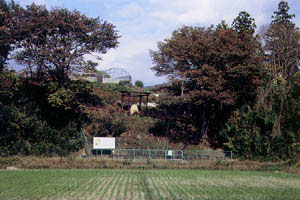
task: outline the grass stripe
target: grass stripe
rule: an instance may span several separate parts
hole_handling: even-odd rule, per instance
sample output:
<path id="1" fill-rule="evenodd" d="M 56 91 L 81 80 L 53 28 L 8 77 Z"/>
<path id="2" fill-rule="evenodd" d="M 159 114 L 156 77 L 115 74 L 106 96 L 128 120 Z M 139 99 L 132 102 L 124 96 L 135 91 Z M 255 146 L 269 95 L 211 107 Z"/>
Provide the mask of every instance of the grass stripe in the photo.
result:
<path id="1" fill-rule="evenodd" d="M 103 192 L 105 188 L 108 185 L 113 181 L 114 177 L 115 176 L 110 177 L 107 179 L 105 179 L 109 176 L 104 176 L 103 180 L 107 180 L 102 182 L 104 182 L 104 184 L 100 184 L 102 183 L 98 184 L 101 185 L 96 189 L 96 193 L 95 191 L 93 196 L 92 194 L 92 200 L 93 198 L 97 199 L 101 199 L 99 198 L 98 198 Z"/>
<path id="2" fill-rule="evenodd" d="M 115 175 L 111 175 L 113 176 L 109 178 L 106 183 L 101 186 L 98 191 L 96 195 L 97 199 L 102 199 L 105 194 L 113 181 L 114 181 L 117 175 L 118 174 L 113 174 Z"/>
<path id="3" fill-rule="evenodd" d="M 115 175 L 114 173 L 114 175 L 110 182 L 103 188 L 103 192 L 101 194 L 99 199 L 104 199 L 105 196 L 108 192 L 110 188 L 114 183 L 115 182 L 116 182 L 119 175 L 117 172 Z"/>
<path id="4" fill-rule="evenodd" d="M 130 176 L 128 175 L 126 175 L 126 180 L 123 195 L 124 193 L 124 195 L 123 199 L 127 199 L 129 186 Z"/>
<path id="5" fill-rule="evenodd" d="M 132 198 L 129 198 L 133 200 L 134 198 L 134 192 L 133 194 L 134 189 L 136 186 L 135 182 L 134 181 L 136 177 L 135 175 L 132 175 L 131 178 L 130 184 L 131 182 L 130 186 L 131 184 L 130 191 L 130 197 Z"/>
<path id="6" fill-rule="evenodd" d="M 114 185 L 113 186 L 112 190 L 111 191 L 111 195 L 110 195 L 112 200 L 115 199 L 114 194 L 114 193 L 116 190 L 117 188 L 117 194 L 119 189 L 120 190 L 121 185 L 124 179 L 124 176 L 120 174 L 121 177 L 118 176 Z"/>
<path id="7" fill-rule="evenodd" d="M 91 198 L 96 191 L 99 186 L 97 185 L 101 185 L 102 182 L 104 182 L 105 178 L 104 176 L 99 176 L 99 173 L 96 177 L 96 178 L 95 182 L 94 182 L 92 187 L 89 189 L 88 194 L 89 198 L 90 196 Z"/>
<path id="8" fill-rule="evenodd" d="M 179 198 L 182 199 L 186 196 L 186 193 L 184 189 L 183 188 L 185 187 L 180 187 L 178 183 L 180 182 L 174 177 L 168 177 L 168 179 L 173 187 L 177 189 L 175 190 L 178 191 Z"/>
<path id="9" fill-rule="evenodd" d="M 93 184 L 97 178 L 96 176 L 89 178 L 86 183 L 83 184 L 83 185 L 79 190 L 77 197 L 86 197 L 88 192 L 86 192 L 90 190 L 90 184 Z"/>
<path id="10" fill-rule="evenodd" d="M 140 176 L 138 176 L 140 177 L 136 176 L 137 180 L 137 184 L 138 190 L 139 199 L 142 199 L 142 187 L 141 184 L 142 186 L 142 181 Z"/>
<path id="11" fill-rule="evenodd" d="M 154 177 L 152 176 L 151 175 L 150 179 L 153 186 L 156 192 L 159 199 L 162 200 L 163 200 L 163 198 L 160 193 L 160 191 L 157 186 L 157 185 L 154 181 Z"/>
<path id="12" fill-rule="evenodd" d="M 128 179 L 126 179 L 127 176 L 126 175 L 122 175 L 122 179 L 120 180 L 116 195 L 116 199 L 121 199 L 121 197 L 120 193 L 122 189 L 122 188 L 126 186 L 126 182 L 124 186 L 123 182 Z"/>
<path id="13" fill-rule="evenodd" d="M 163 198 L 167 198 L 168 197 L 167 192 L 168 194 L 168 190 L 165 184 L 164 185 L 163 178 L 165 177 L 160 177 L 158 178 L 157 179 L 158 183 L 157 184 L 159 185 L 162 192 L 162 194 Z"/>
<path id="14" fill-rule="evenodd" d="M 172 189 L 169 185 L 168 180 L 167 182 L 168 178 L 169 177 L 165 177 L 163 178 L 167 192 L 169 193 L 171 198 L 173 199 L 177 199 L 177 196 L 176 195 Z"/>

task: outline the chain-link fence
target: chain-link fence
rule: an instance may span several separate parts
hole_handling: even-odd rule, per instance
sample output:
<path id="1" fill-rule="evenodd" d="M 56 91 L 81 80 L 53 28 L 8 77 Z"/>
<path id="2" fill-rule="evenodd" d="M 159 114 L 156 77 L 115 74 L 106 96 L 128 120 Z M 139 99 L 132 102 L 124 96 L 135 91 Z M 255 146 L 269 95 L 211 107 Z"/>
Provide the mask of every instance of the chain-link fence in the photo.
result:
<path id="1" fill-rule="evenodd" d="M 166 150 L 144 149 L 115 149 L 113 150 L 95 150 L 93 151 L 95 156 L 108 156 L 114 159 L 140 160 L 160 159 L 163 160 L 189 160 L 193 161 L 202 160 L 219 160 L 232 159 L 232 153 L 231 151 L 197 150 Z"/>

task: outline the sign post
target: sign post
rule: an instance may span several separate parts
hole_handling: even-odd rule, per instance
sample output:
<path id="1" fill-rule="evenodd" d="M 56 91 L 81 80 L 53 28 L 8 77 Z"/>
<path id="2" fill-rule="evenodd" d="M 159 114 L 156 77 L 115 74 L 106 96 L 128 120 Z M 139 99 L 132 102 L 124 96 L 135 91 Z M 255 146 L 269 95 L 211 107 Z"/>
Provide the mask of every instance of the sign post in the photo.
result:
<path id="1" fill-rule="evenodd" d="M 101 154 L 101 158 L 102 156 L 103 149 L 104 150 L 111 150 L 115 149 L 115 138 L 113 137 L 94 137 L 93 140 L 93 149 L 96 150 L 96 154 L 97 156 L 97 151 L 100 150 Z"/>

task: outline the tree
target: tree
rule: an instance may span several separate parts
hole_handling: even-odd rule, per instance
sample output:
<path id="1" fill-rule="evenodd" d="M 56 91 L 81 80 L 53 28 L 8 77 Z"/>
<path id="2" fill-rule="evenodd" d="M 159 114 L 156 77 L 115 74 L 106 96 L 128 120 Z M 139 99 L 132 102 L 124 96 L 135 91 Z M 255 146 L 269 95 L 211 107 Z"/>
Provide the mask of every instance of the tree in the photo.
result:
<path id="1" fill-rule="evenodd" d="M 263 50 L 265 55 L 263 68 L 264 72 L 264 83 L 260 90 L 256 103 L 254 107 L 250 107 L 245 110 L 237 109 L 228 121 L 225 128 L 219 133 L 225 147 L 233 151 L 241 157 L 253 159 L 285 159 L 290 158 L 295 159 L 300 147 L 299 128 L 299 113 L 299 59 L 300 37 L 299 30 L 291 20 L 295 15 L 289 14 L 289 7 L 287 2 L 281 1 L 278 6 L 278 10 L 274 12 L 273 20 L 269 26 L 265 26 L 261 29 L 261 33 L 263 40 L 261 45 L 265 45 Z"/>
<path id="2" fill-rule="evenodd" d="M 276 11 L 274 11 L 274 15 L 272 16 L 273 20 L 272 19 L 272 24 L 282 24 L 292 26 L 296 25 L 290 20 L 296 16 L 294 14 L 290 14 L 288 13 L 290 8 L 287 2 L 285 1 L 281 1 L 278 5 L 278 10 Z"/>
<path id="3" fill-rule="evenodd" d="M 143 88 L 144 86 L 143 82 L 139 80 L 138 80 L 136 81 L 135 82 L 135 86 Z"/>
<path id="4" fill-rule="evenodd" d="M 49 11 L 43 6 L 38 6 L 33 4 L 24 9 L 16 10 L 14 14 L 17 16 L 15 23 L 19 30 L 23 35 L 28 36 L 23 40 L 17 42 L 16 47 L 19 48 L 15 56 L 19 63 L 26 64 L 30 71 L 35 73 L 34 74 L 41 79 L 50 78 L 55 81 L 62 83 L 68 78 L 68 73 L 72 71 L 82 71 L 88 68 L 94 67 L 94 65 L 84 60 L 84 55 L 94 52 L 102 53 L 106 53 L 108 49 L 117 47 L 117 43 L 118 36 L 115 29 L 115 26 L 105 21 L 102 21 L 98 18 L 90 18 L 76 11 L 70 11 L 66 9 L 55 8 Z"/>
<path id="5" fill-rule="evenodd" d="M 241 35 L 237 32 L 229 28 L 224 23 L 214 28 L 188 27 L 186 26 L 173 32 L 172 37 L 158 43 L 158 51 L 151 51 L 150 54 L 155 65 L 152 69 L 159 75 L 167 75 L 171 81 L 180 80 L 184 83 L 185 91 L 184 105 L 192 105 L 198 111 L 193 114 L 194 122 L 193 126 L 196 127 L 199 138 L 208 135 L 212 136 L 226 121 L 232 110 L 247 104 L 252 106 L 256 99 L 257 89 L 261 82 L 261 76 L 260 69 L 261 59 L 258 52 L 260 46 L 256 38 L 249 34 Z"/>
<path id="6" fill-rule="evenodd" d="M 243 82 L 243 84 L 250 84 L 258 78 L 256 75 L 261 59 L 256 51 L 259 47 L 258 41 L 250 35 L 246 35 L 242 37 L 235 31 L 231 29 L 225 29 L 221 27 L 216 29 L 196 27 L 184 27 L 174 31 L 171 38 L 158 43 L 158 51 L 151 51 L 150 54 L 155 65 L 152 68 L 158 76 L 166 74 L 171 82 L 177 79 L 185 79 L 185 84 L 186 90 L 198 90 L 204 92 L 205 96 L 214 95 L 220 99 L 222 96 L 223 101 L 233 102 L 236 97 L 237 93 L 241 92 L 242 86 L 232 82 L 237 80 L 237 74 L 244 76 L 238 81 L 247 80 L 250 82 Z M 225 87 L 225 84 L 232 84 L 232 87 Z M 220 91 L 216 91 L 218 84 L 220 87 Z M 207 76 L 207 80 L 202 78 Z M 249 94 L 249 90 L 246 92 Z M 244 70 L 245 74 L 242 73 Z"/>
<path id="7" fill-rule="evenodd" d="M 184 26 L 183 28 L 176 30 L 172 33 L 172 37 L 163 41 L 165 42 L 158 42 L 158 47 L 159 51 L 150 51 L 150 55 L 155 65 L 152 68 L 156 73 L 157 76 L 162 76 L 167 75 L 170 81 L 175 82 L 181 82 L 181 95 L 182 97 L 187 77 L 186 76 L 186 72 L 195 68 L 199 65 L 207 61 L 203 60 L 209 58 L 205 54 L 207 53 L 205 49 L 210 49 L 212 44 L 212 38 L 210 37 L 212 30 L 198 27 L 192 27 Z M 197 56 L 193 56 L 200 53 L 204 54 L 200 57 L 195 57 Z M 194 52 L 198 47 L 198 52 Z"/>
<path id="8" fill-rule="evenodd" d="M 245 11 L 241 11 L 237 17 L 238 18 L 235 18 L 232 24 L 232 28 L 236 31 L 240 33 L 247 33 L 252 35 L 253 34 L 254 34 L 256 26 L 255 21 L 254 19 L 250 17 L 250 14 Z"/>
<path id="9" fill-rule="evenodd" d="M 275 15 L 271 17 L 274 18 L 268 30 L 264 36 L 265 42 L 265 52 L 267 52 L 268 58 L 270 61 L 270 63 L 277 67 L 275 70 L 275 74 L 277 77 L 279 76 L 284 79 L 286 79 L 298 70 L 299 59 L 300 53 L 299 51 L 300 47 L 300 34 L 299 30 L 291 20 L 295 15 L 288 13 L 289 7 L 287 2 L 281 1 L 278 6 L 278 11 L 273 12 Z"/>
<path id="10" fill-rule="evenodd" d="M 269 81 L 264 89 L 269 96 L 269 101 L 265 101 L 265 104 L 275 112 L 277 124 L 273 131 L 275 135 L 282 135 L 285 131 L 285 122 L 288 115 L 289 115 L 286 109 L 289 94 L 294 86 L 293 80 L 299 71 L 300 45 L 300 34 L 299 30 L 291 20 L 295 15 L 289 13 L 289 7 L 287 2 L 281 1 L 278 6 L 278 10 L 274 11 L 273 20 L 270 25 L 269 28 L 263 36 L 265 44 L 264 48 L 266 56 L 265 60 L 268 61 L 266 67 L 269 77 Z"/>
<path id="11" fill-rule="evenodd" d="M 265 41 L 265 50 L 267 53 L 268 59 L 273 66 L 277 66 L 274 72 L 277 77 L 281 77 L 286 80 L 290 76 L 298 70 L 299 59 L 300 53 L 299 51 L 300 47 L 300 34 L 299 30 L 290 26 L 287 26 L 283 24 L 271 24 L 265 36 L 264 35 Z"/>
<path id="12" fill-rule="evenodd" d="M 0 73 L 4 68 L 4 66 L 8 57 L 10 49 L 11 38 L 10 33 L 8 28 L 9 20 L 9 10 L 10 10 L 9 6 L 6 2 L 5 0 L 0 0 Z"/>

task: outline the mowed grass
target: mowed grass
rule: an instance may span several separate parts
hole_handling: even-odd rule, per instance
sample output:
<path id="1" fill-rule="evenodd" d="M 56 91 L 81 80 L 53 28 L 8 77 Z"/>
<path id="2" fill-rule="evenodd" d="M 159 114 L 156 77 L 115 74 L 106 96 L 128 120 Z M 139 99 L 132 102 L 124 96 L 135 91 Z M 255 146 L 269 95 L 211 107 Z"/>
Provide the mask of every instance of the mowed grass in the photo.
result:
<path id="1" fill-rule="evenodd" d="M 0 171 L 0 199 L 97 199 L 101 200 L 110 199 L 126 199 L 130 200 L 139 199 L 225 199 L 252 199 L 268 199 L 272 200 L 279 199 L 289 199 L 293 200 L 300 199 L 300 176 L 291 174 L 250 171 L 228 171 L 184 170 L 103 170 L 72 170 L 26 170 L 10 171 L 6 170 Z"/>

